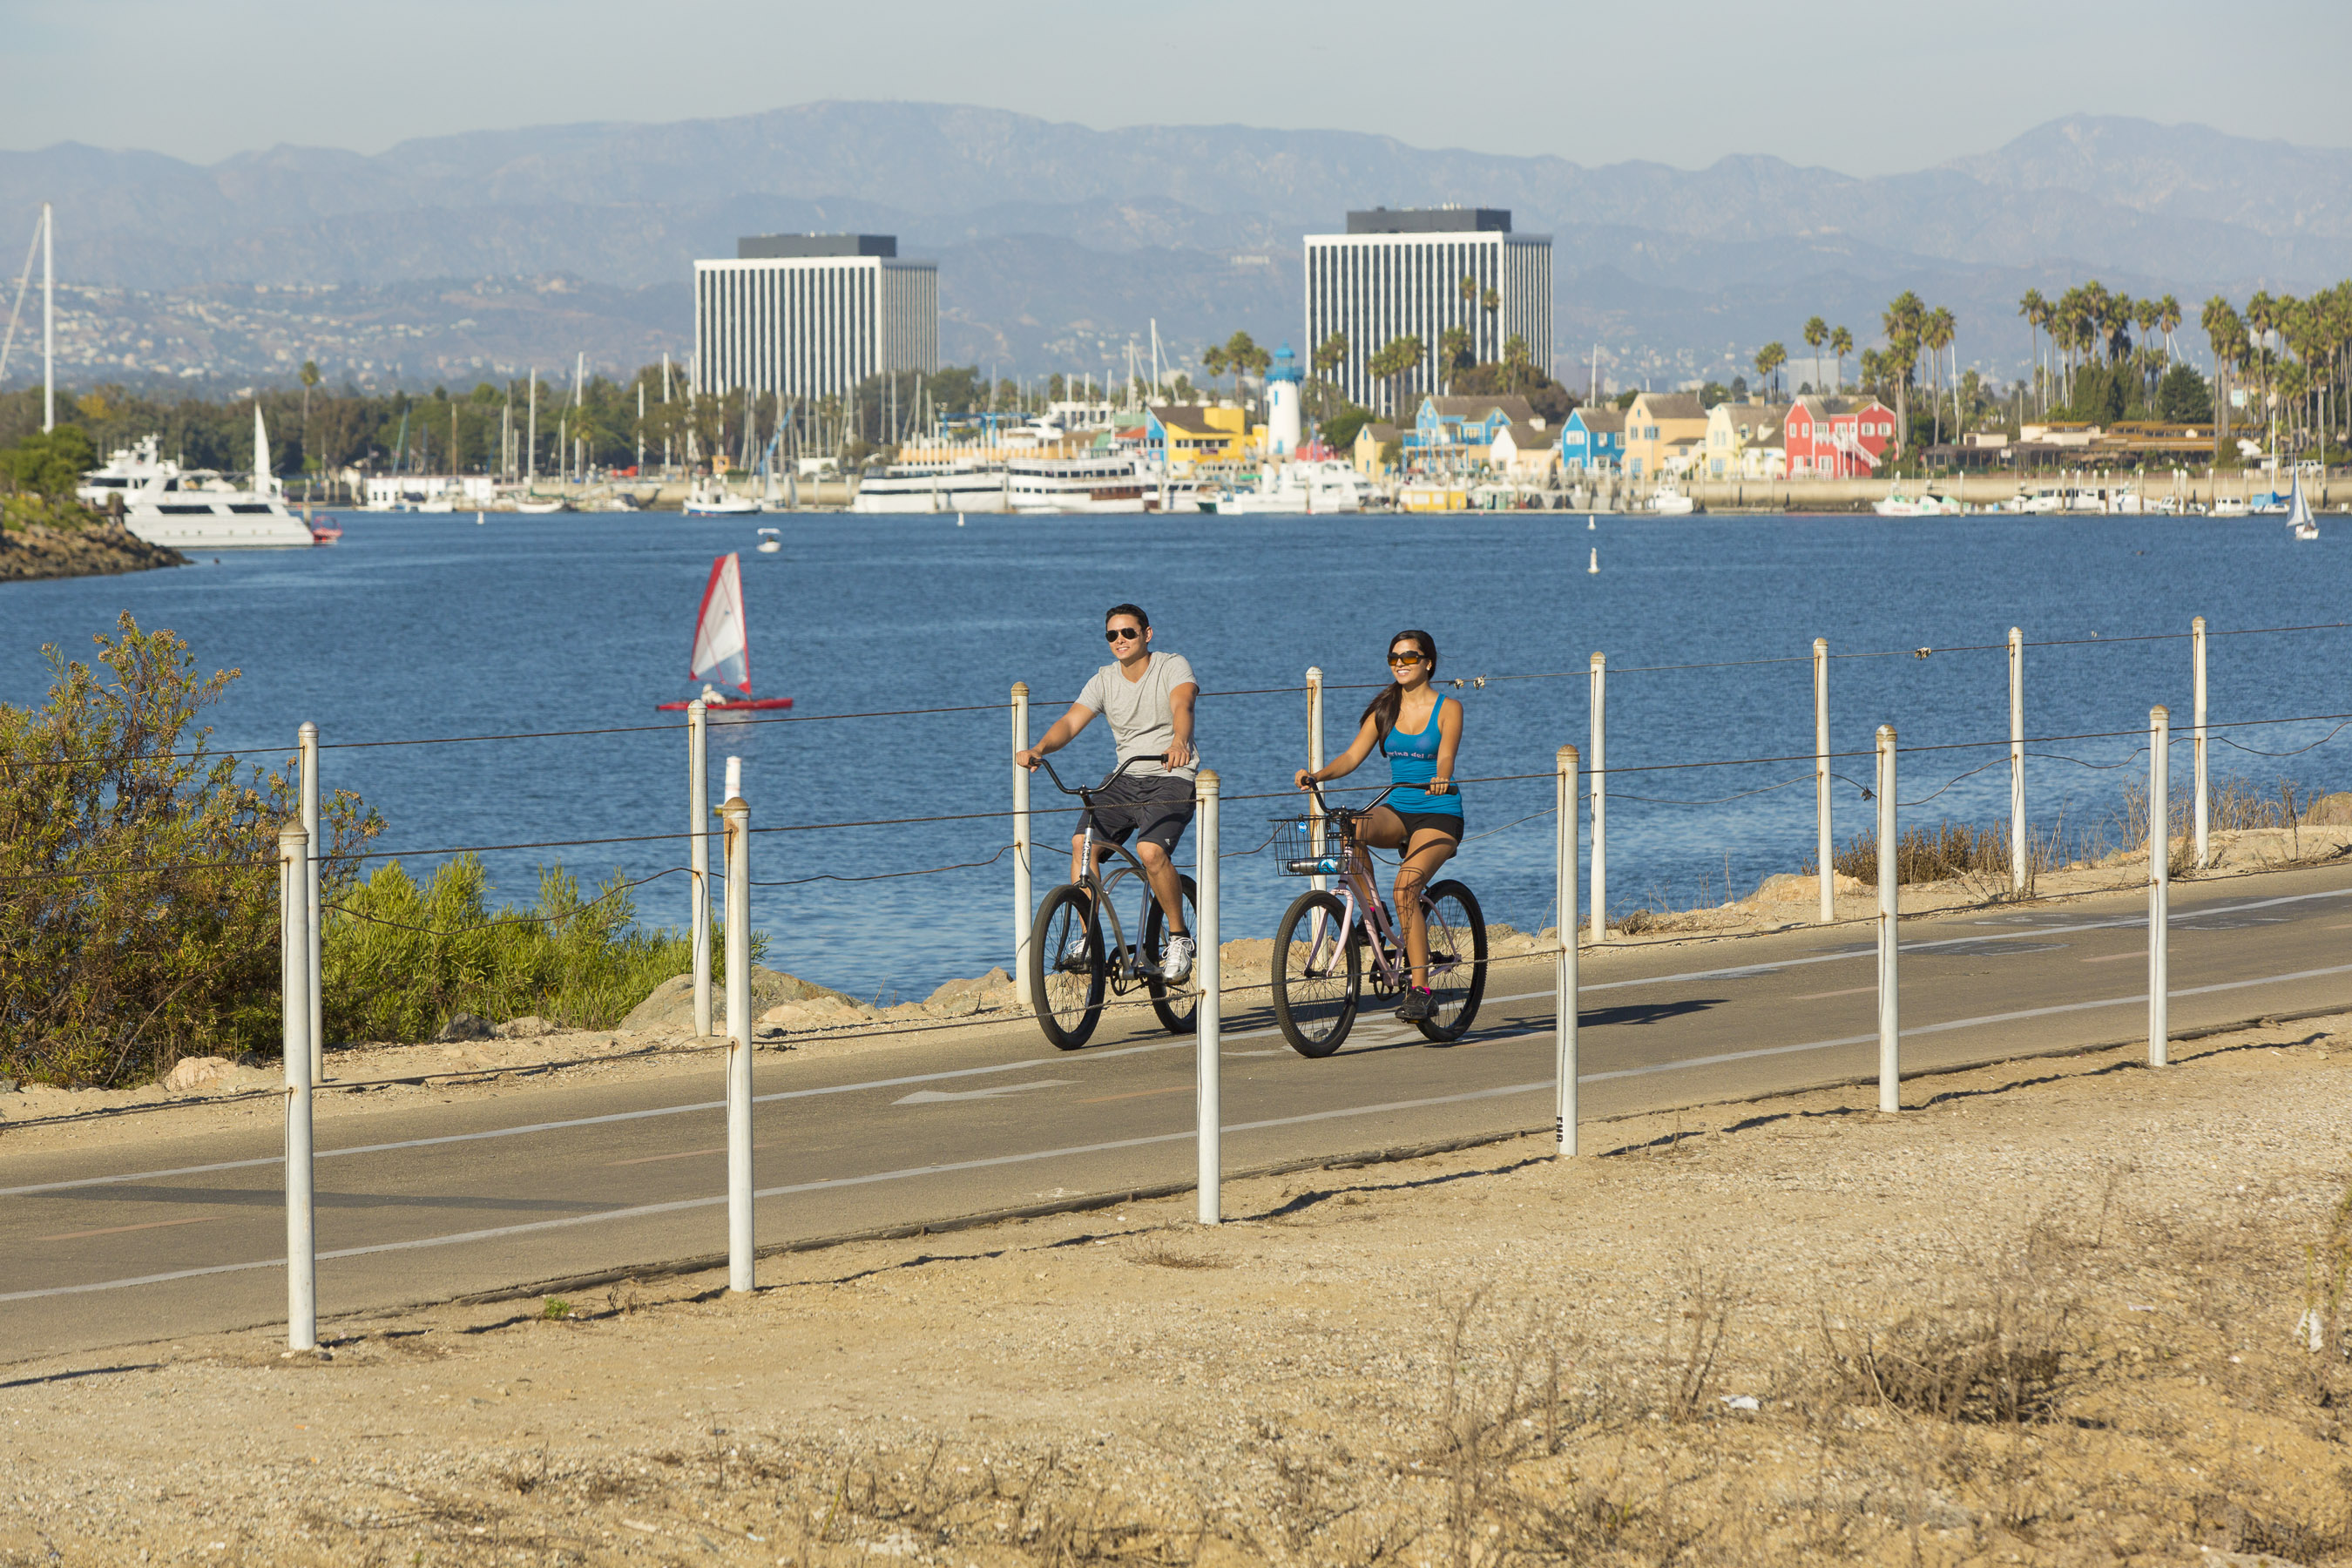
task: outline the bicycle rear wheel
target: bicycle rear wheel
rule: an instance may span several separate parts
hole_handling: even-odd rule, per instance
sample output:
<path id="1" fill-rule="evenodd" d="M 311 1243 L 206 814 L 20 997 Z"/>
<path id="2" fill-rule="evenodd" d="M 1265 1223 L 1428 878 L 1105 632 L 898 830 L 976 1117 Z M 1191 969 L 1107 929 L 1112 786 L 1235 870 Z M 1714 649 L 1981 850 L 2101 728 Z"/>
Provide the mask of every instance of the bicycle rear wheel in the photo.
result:
<path id="1" fill-rule="evenodd" d="M 1060 1049 L 1068 1050 L 1083 1047 L 1094 1030 L 1102 1008 L 1108 969 L 1101 931 L 1090 895 L 1082 888 L 1066 884 L 1050 890 L 1034 919 L 1026 963 L 1035 1015 L 1046 1039 Z"/>
<path id="2" fill-rule="evenodd" d="M 1433 1005 L 1433 1016 L 1417 1024 L 1426 1039 L 1442 1043 L 1458 1039 L 1472 1028 L 1483 996 L 1487 960 L 1487 938 L 1481 910 L 1473 892 L 1461 882 L 1448 879 L 1431 886 L 1423 898 L 1430 963 L 1427 976 Z"/>
<path id="3" fill-rule="evenodd" d="M 1159 1019 L 1171 1034 L 1181 1036 L 1195 1032 L 1199 995 L 1200 956 L 1196 953 L 1193 967 L 1184 981 L 1171 983 L 1155 976 L 1147 977 L 1147 989 Z M 1169 923 L 1156 896 L 1150 901 L 1141 932 L 1141 957 L 1156 968 L 1164 962 Z M 1181 877 L 1181 894 L 1186 913 L 1185 930 L 1197 937 L 1195 884 L 1192 877 Z"/>
<path id="4" fill-rule="evenodd" d="M 1342 1045 L 1356 1015 L 1361 982 L 1361 944 L 1360 935 L 1346 920 L 1346 905 L 1334 894 L 1311 890 L 1296 899 L 1279 922 L 1270 956 L 1272 998 L 1276 1023 L 1285 1037 L 1298 1053 L 1314 1059 L 1329 1056 Z"/>

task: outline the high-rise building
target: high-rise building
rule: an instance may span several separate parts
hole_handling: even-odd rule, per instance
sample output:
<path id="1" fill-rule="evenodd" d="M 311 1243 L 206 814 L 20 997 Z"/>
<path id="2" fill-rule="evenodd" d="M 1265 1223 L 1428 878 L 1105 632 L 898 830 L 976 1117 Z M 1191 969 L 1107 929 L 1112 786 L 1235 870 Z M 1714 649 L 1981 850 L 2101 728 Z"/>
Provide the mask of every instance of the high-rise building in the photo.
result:
<path id="1" fill-rule="evenodd" d="M 1401 418 L 1408 418 L 1421 395 L 1440 390 L 1444 373 L 1440 361 L 1444 333 L 1451 327 L 1468 331 L 1474 360 L 1501 362 L 1512 339 L 1521 340 L 1531 365 L 1549 374 L 1552 354 L 1552 274 L 1550 237 L 1512 234 L 1508 210 L 1444 207 L 1349 212 L 1345 235 L 1307 236 L 1305 240 L 1307 341 L 1311 363 L 1353 403 Z M 1418 337 L 1423 351 L 1419 363 L 1402 375 L 1375 374 L 1370 361 L 1399 338 Z M 1321 352 L 1336 333 L 1345 339 L 1346 350 L 1336 367 L 1321 369 Z"/>
<path id="2" fill-rule="evenodd" d="M 744 389 L 803 399 L 845 393 L 874 374 L 901 371 L 936 372 L 939 363 L 937 262 L 898 258 L 895 237 L 861 235 L 783 235 L 741 238 L 735 259 L 698 260 L 695 265 L 695 352 L 692 385 L 698 394 Z"/>

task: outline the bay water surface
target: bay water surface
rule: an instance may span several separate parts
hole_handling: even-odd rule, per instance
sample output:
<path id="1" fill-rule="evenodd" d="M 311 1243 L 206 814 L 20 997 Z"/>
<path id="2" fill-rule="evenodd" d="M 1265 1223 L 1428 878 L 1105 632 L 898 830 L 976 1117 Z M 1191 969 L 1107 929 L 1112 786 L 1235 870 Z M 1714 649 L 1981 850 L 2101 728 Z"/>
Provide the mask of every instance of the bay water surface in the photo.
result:
<path id="1" fill-rule="evenodd" d="M 2154 702 L 2189 721 L 2191 616 L 2218 633 L 2352 621 L 2352 544 L 2339 525 L 2314 545 L 2269 520 L 1798 517 L 1639 518 L 1532 513 L 1297 519 L 798 516 L 714 521 L 646 515 L 348 516 L 341 543 L 301 552 L 228 552 L 175 571 L 0 586 L 0 701 L 37 703 L 48 686 L 42 644 L 84 659 L 122 611 L 187 638 L 200 668 L 241 671 L 212 717 L 215 744 L 277 765 L 309 719 L 330 743 L 597 729 L 636 732 L 325 752 L 326 785 L 358 790 L 389 822 L 380 844 L 421 876 L 455 847 L 684 833 L 688 819 L 682 720 L 654 706 L 684 696 L 691 622 L 715 555 L 741 551 L 756 692 L 794 699 L 790 722 L 713 723 L 713 797 L 728 753 L 741 757 L 755 828 L 1003 812 L 1009 805 L 1007 688 L 1026 680 L 1038 734 L 1106 659 L 1102 611 L 1128 599 L 1150 610 L 1160 649 L 1185 654 L 1201 678 L 1200 746 L 1224 781 L 1225 936 L 1265 936 L 1298 888 L 1253 850 L 1289 802 L 1233 798 L 1281 792 L 1306 752 L 1305 669 L 1328 672 L 1329 754 L 1346 745 L 1395 630 L 1427 628 L 1466 711 L 1460 778 L 1528 775 L 1465 788 L 1471 840 L 1450 869 L 1478 890 L 1489 917 L 1532 930 L 1550 923 L 1554 750 L 1588 742 L 1588 656 L 1608 653 L 1611 905 L 1712 902 L 1811 858 L 1812 748 L 1811 640 L 1830 640 L 1832 749 L 1865 754 L 1882 721 L 1907 746 L 1990 744 L 1902 758 L 1906 819 L 1997 823 L 2008 810 L 2006 632 L 2024 629 L 2026 658 L 2028 734 L 2143 731 Z M 920 997 L 941 981 L 1010 963 L 1013 910 L 1004 817 L 756 836 L 753 910 L 774 966 L 867 996 Z M 2210 694 L 2215 721 L 2352 711 L 2352 631 L 2214 637 Z M 486 854 L 499 892 L 527 901 L 541 864 L 633 877 L 642 922 L 684 924 L 684 842 L 673 836 L 646 842 Z M 2142 742 L 2129 735 L 2035 745 L 2028 776 L 2035 819 L 2085 829 L 2115 813 L 2122 781 L 2146 779 Z M 2215 745 L 2215 774 L 2352 785 L 2352 732 L 2284 760 Z M 1836 763 L 1839 839 L 1869 826 L 1867 754 Z M 2328 736 L 2333 721 L 2222 731 L 2243 745 L 2281 752 Z M 1040 813 L 1037 890 L 1063 878 L 1070 816 Z M 1108 771 L 1111 744 L 1099 721 L 1061 758 L 1066 779 Z M 758 523 L 782 527 L 782 554 L 753 553 Z M 961 707 L 982 710 L 856 720 L 835 715 Z M 1742 765 L 1642 773 L 1661 764 L 1761 758 Z M 1351 782 L 1386 782 L 1377 759 Z M 1060 804 L 1041 773 L 1036 805 Z"/>

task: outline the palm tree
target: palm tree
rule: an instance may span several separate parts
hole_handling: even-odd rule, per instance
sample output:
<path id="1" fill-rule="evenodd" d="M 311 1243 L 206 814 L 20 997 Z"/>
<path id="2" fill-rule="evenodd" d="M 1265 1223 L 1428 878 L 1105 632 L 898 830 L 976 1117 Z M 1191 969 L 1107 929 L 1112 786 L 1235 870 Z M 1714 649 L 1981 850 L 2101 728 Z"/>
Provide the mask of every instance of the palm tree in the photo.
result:
<path id="1" fill-rule="evenodd" d="M 1929 353 L 1930 374 L 1934 382 L 1931 391 L 1931 403 L 1935 422 L 1935 439 L 1939 445 L 1941 439 L 1940 418 L 1941 396 L 1943 382 L 1941 369 L 1943 352 L 1951 346 L 1956 333 L 1956 324 L 1949 308 L 1939 306 L 1929 312 L 1921 324 L 1921 342 Z M 1958 413 L 1956 395 L 1956 430 Z"/>
<path id="2" fill-rule="evenodd" d="M 2182 310 L 2176 297 L 2168 292 L 2157 304 L 2156 326 L 2165 338 L 2166 362 L 2168 370 L 2176 357 L 2173 335 L 2181 323 L 2183 317 Z"/>
<path id="3" fill-rule="evenodd" d="M 1332 386 L 1336 371 L 1347 361 L 1349 346 L 1346 335 L 1335 331 L 1311 352 L 1310 362 L 1317 374 L 1318 386 L 1328 392 Z"/>
<path id="4" fill-rule="evenodd" d="M 1213 343 L 1203 350 L 1201 359 L 1202 368 L 1213 383 L 1226 374 L 1231 365 L 1227 352 L 1223 346 Z"/>
<path id="5" fill-rule="evenodd" d="M 1440 335 L 1439 364 L 1444 374 L 1448 392 L 1452 390 L 1454 380 L 1462 370 L 1468 368 L 1472 361 L 1472 331 L 1466 326 L 1452 326 L 1444 329 Z"/>
<path id="6" fill-rule="evenodd" d="M 1532 360 L 1530 350 L 1523 336 L 1514 332 L 1503 345 L 1502 360 L 1506 369 L 1506 393 L 1517 393 L 1528 379 Z"/>
<path id="7" fill-rule="evenodd" d="M 1908 390 L 1913 382 L 1927 310 L 1915 292 L 1907 289 L 1888 304 L 1882 316 L 1882 325 L 1889 348 L 1881 358 L 1882 373 L 1894 381 L 1897 403 L 1897 445 L 1898 461 L 1908 437 Z"/>
<path id="8" fill-rule="evenodd" d="M 1776 341 L 1762 347 L 1754 357 L 1754 366 L 1761 382 L 1769 382 L 1788 358 L 1783 345 Z"/>
<path id="9" fill-rule="evenodd" d="M 1491 344 L 1496 342 L 1496 332 L 1501 298 L 1497 289 L 1490 286 L 1482 292 L 1479 302 L 1486 317 L 1486 341 Z"/>
<path id="10" fill-rule="evenodd" d="M 2028 321 L 2038 380 L 2041 363 L 2040 333 L 2048 318 L 2049 305 L 2038 289 L 2029 289 L 2020 300 L 2018 314 Z"/>
<path id="11" fill-rule="evenodd" d="M 1828 338 L 1829 331 L 1822 318 L 1815 314 L 1805 323 L 1801 336 L 1811 352 L 1815 368 L 1813 382 L 1818 392 L 1820 350 Z"/>
<path id="12" fill-rule="evenodd" d="M 1840 325 L 1832 330 L 1828 340 L 1836 362 L 1837 374 L 1837 390 L 1842 393 L 1843 387 L 1843 360 L 1853 351 L 1854 344 L 1852 333 L 1845 326 Z"/>
<path id="13" fill-rule="evenodd" d="M 1417 335 L 1407 334 L 1393 339 L 1374 356 L 1369 367 L 1373 373 L 1390 382 L 1390 409 L 1391 419 L 1402 423 L 1401 399 L 1402 380 L 1423 362 L 1424 345 Z"/>

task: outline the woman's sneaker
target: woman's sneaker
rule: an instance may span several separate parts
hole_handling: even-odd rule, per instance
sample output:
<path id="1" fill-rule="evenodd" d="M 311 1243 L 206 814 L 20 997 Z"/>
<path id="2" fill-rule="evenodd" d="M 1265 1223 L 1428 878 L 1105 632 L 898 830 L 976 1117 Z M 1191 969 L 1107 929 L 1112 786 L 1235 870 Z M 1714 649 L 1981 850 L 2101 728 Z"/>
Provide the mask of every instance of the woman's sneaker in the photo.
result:
<path id="1" fill-rule="evenodd" d="M 1170 936 L 1161 962 L 1161 978 L 1171 983 L 1182 983 L 1192 975 L 1197 951 L 1196 940 L 1187 932 Z"/>
<path id="2" fill-rule="evenodd" d="M 1433 1018 L 1435 1009 L 1433 993 L 1426 987 L 1415 987 L 1408 990 L 1401 1005 L 1395 1010 L 1394 1017 L 1409 1022 L 1423 1022 Z"/>

